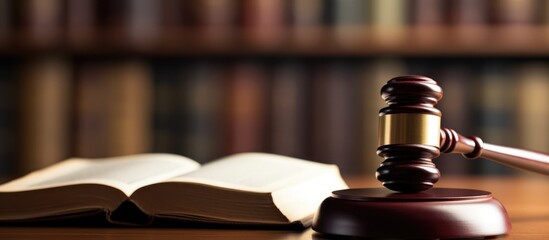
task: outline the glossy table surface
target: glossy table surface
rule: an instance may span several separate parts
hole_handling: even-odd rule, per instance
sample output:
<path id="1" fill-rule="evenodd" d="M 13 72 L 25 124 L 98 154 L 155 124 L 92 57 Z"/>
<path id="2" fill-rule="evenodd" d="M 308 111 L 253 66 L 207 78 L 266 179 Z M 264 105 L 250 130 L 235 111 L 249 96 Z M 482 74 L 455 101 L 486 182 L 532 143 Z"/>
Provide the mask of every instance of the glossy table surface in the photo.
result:
<path id="1" fill-rule="evenodd" d="M 549 239 L 549 177 L 543 177 L 531 175 L 508 178 L 500 177 L 450 177 L 446 176 L 435 186 L 440 187 L 471 188 L 490 191 L 506 208 L 510 217 L 513 227 L 511 234 L 501 239 Z M 324 239 L 315 234 L 313 230 L 307 229 L 302 231 L 290 230 L 212 229 L 170 228 L 127 228 L 109 227 L 105 228 L 65 227 L 0 227 L 0 239 L 77 239 L 81 240 L 90 239 L 193 239 L 275 239 L 279 240 L 302 239 Z M 356 177 L 347 179 L 350 187 L 379 187 L 379 183 L 371 178 Z"/>

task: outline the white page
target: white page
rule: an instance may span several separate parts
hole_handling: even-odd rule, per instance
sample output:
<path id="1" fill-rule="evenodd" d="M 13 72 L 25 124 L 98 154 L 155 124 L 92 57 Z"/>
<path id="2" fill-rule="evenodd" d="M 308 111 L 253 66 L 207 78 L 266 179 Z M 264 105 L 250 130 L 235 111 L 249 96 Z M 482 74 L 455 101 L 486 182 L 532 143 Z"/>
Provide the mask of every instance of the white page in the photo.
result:
<path id="1" fill-rule="evenodd" d="M 199 164 L 185 157 L 169 154 L 140 154 L 127 156 L 99 159 L 70 159 L 35 172 L 0 186 L 0 191 L 20 191 L 75 184 L 96 183 L 108 185 L 118 188 L 124 192 L 129 196 L 132 192 L 141 187 L 150 184 L 162 181 L 194 171 L 200 167 Z"/>
<path id="2" fill-rule="evenodd" d="M 228 188 L 257 192 L 272 192 L 290 185 L 292 185 L 313 177 L 334 171 L 337 167 L 333 165 L 322 164 L 289 157 L 271 154 L 261 153 L 241 153 L 223 158 L 214 162 L 204 165 L 200 170 L 169 180 L 171 182 L 193 182 Z"/>

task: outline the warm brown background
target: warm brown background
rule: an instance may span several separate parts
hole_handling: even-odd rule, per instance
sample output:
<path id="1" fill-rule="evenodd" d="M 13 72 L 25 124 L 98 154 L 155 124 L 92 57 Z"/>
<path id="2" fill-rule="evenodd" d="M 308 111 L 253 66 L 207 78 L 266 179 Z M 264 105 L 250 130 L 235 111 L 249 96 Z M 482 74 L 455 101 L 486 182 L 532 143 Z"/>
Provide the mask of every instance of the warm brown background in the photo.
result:
<path id="1" fill-rule="evenodd" d="M 188 1 L 154 0 L 0 0 L 0 177 L 4 180 L 40 168 L 69 157 L 103 157 L 144 152 L 171 152 L 189 156 L 203 163 L 227 154 L 245 151 L 264 151 L 338 164 L 345 175 L 372 174 L 381 159 L 376 156 L 377 111 L 384 105 L 378 96 L 379 88 L 392 77 L 404 74 L 424 74 L 432 77 L 444 87 L 445 97 L 438 106 L 443 112 L 444 125 L 455 129 L 465 135 L 479 135 L 488 142 L 545 151 L 549 150 L 549 63 L 546 58 L 549 53 L 549 3 L 542 0 L 452 0 L 448 1 L 426 0 L 342 0 L 194 0 Z M 470 161 L 448 157 L 436 162 L 444 174 L 512 174 L 511 170 L 483 161 Z"/>

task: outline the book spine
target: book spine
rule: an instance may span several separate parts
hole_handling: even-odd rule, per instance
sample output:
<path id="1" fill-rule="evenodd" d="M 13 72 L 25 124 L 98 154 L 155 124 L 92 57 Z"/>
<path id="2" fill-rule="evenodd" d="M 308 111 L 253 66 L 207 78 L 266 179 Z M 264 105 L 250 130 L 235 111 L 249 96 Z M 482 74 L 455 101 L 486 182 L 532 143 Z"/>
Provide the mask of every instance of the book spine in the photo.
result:
<path id="1" fill-rule="evenodd" d="M 179 124 L 181 120 L 181 115 L 179 109 L 178 98 L 179 94 L 178 90 L 179 80 L 178 82 L 179 66 L 179 62 L 170 60 L 155 62 L 153 69 L 154 74 L 153 121 L 153 151 L 169 153 L 184 154 L 179 148 L 178 143 L 180 136 L 180 128 Z"/>
<path id="2" fill-rule="evenodd" d="M 69 64 L 62 59 L 50 56 L 39 59 L 35 59 L 22 65 L 18 72 L 22 93 L 19 100 L 20 104 L 20 140 L 19 147 L 20 161 L 19 170 L 22 172 L 28 172 L 42 168 L 64 159 L 68 157 L 69 153 L 67 150 L 69 145 L 68 138 L 69 123 L 70 95 L 71 84 L 70 80 L 71 68 Z"/>
<path id="3" fill-rule="evenodd" d="M 51 46 L 57 44 L 61 38 L 63 31 L 62 24 L 64 11 L 63 0 L 25 0 L 18 2 L 20 5 L 20 19 L 22 30 L 22 38 L 25 42 L 35 46 Z"/>
<path id="4" fill-rule="evenodd" d="M 549 23 L 549 2 L 547 1 L 542 1 L 537 7 L 537 13 L 539 17 L 539 22 L 541 26 L 547 26 Z"/>
<path id="5" fill-rule="evenodd" d="M 237 20 L 237 14 L 238 6 L 237 1 L 229 0 L 200 0 L 196 2 L 197 28 L 200 31 L 201 39 L 207 42 L 218 46 L 223 45 L 228 43 L 227 39 L 233 39 L 235 36 Z"/>
<path id="6" fill-rule="evenodd" d="M 340 62 L 333 62 L 325 64 L 319 64 L 313 84 L 314 93 L 313 94 L 313 116 L 314 122 L 313 137 L 312 141 L 314 150 L 312 159 L 326 163 L 337 164 L 343 174 L 357 174 L 362 168 L 362 161 L 358 156 L 359 138 L 353 126 L 357 126 L 357 121 L 358 105 L 355 80 L 352 76 L 353 69 L 344 63 Z"/>
<path id="7" fill-rule="evenodd" d="M 11 178 L 15 170 L 14 159 L 16 159 L 15 152 L 15 147 L 16 133 L 14 130 L 16 126 L 15 109 L 15 99 L 16 87 L 15 80 L 13 77 L 13 73 L 10 64 L 3 63 L 0 67 L 0 182 Z"/>
<path id="8" fill-rule="evenodd" d="M 486 26 L 489 22 L 489 1 L 465 0 L 450 0 L 448 4 L 449 4 L 449 24 L 452 26 L 473 28 L 472 27 Z"/>
<path id="9" fill-rule="evenodd" d="M 75 85 L 75 108 L 74 115 L 75 129 L 74 134 L 75 144 L 74 149 L 75 155 L 79 157 L 93 158 L 108 157 L 107 139 L 108 136 L 107 129 L 107 107 L 109 103 L 106 96 L 107 90 L 104 76 L 105 72 L 105 68 L 103 64 L 86 62 L 81 64 L 77 70 Z"/>
<path id="10" fill-rule="evenodd" d="M 265 147 L 265 143 L 266 109 L 264 108 L 267 97 L 267 80 L 264 67 L 258 63 L 246 62 L 239 62 L 232 66 L 232 71 L 228 87 L 227 98 L 227 140 L 225 141 L 227 145 L 227 153 L 232 153 L 256 151 L 264 151 Z"/>
<path id="11" fill-rule="evenodd" d="M 441 37 L 446 35 L 443 27 L 447 21 L 446 16 L 446 1 L 430 0 L 412 0 L 409 9 L 409 23 L 413 30 L 412 31 L 414 39 L 420 44 L 428 45 L 441 40 Z"/>
<path id="12" fill-rule="evenodd" d="M 445 1 L 429 0 L 412 0 L 409 8 L 410 10 L 410 24 L 416 27 L 431 26 L 435 26 L 440 25 L 444 23 L 445 5 Z"/>
<path id="13" fill-rule="evenodd" d="M 129 37 L 128 30 L 130 15 L 129 1 L 126 0 L 122 1 L 100 0 L 95 0 L 96 10 L 94 17 L 97 21 L 97 35 L 101 37 L 101 42 L 105 44 L 122 46 L 121 43 L 132 42 L 127 38 Z"/>
<path id="14" fill-rule="evenodd" d="M 492 1 L 491 10 L 491 22 L 496 25 L 516 26 L 521 25 L 526 26 L 535 24 L 538 19 L 539 19 L 537 13 L 536 9 L 538 1 L 534 0 L 498 0 L 496 1 Z"/>
<path id="15" fill-rule="evenodd" d="M 500 0 L 492 2 L 491 21 L 495 27 L 496 33 L 501 34 L 501 36 L 506 36 L 509 41 L 518 44 L 536 44 L 531 41 L 533 33 L 534 26 L 539 23 L 541 16 L 537 15 L 542 12 L 538 10 L 540 1 L 534 0 L 526 0 L 522 1 L 512 0 Z"/>
<path id="16" fill-rule="evenodd" d="M 252 0 L 240 0 L 241 6 L 241 22 L 243 30 L 244 41 L 248 41 L 253 44 L 255 44 L 259 47 L 270 47 L 280 44 L 283 39 L 286 35 L 285 28 L 286 30 L 287 20 L 285 14 L 287 6 L 285 1 L 275 0 L 264 0 L 260 1 Z"/>
<path id="17" fill-rule="evenodd" d="M 160 13 L 161 15 L 161 1 L 151 0 L 129 0 L 127 25 L 125 28 L 128 32 L 130 42 L 138 46 L 144 46 L 146 47 L 156 42 L 160 32 L 161 22 Z"/>
<path id="18" fill-rule="evenodd" d="M 334 9 L 335 9 L 336 0 L 323 0 L 322 15 L 322 23 L 323 27 L 333 27 L 335 23 L 335 13 Z"/>
<path id="19" fill-rule="evenodd" d="M 549 103 L 549 72 L 547 63 L 539 62 L 527 63 L 517 66 L 515 74 L 518 85 L 517 90 L 518 100 L 516 116 L 517 116 L 518 135 L 520 140 L 520 147 L 536 151 L 547 152 L 549 148 L 549 117 L 549 108 L 543 104 Z"/>
<path id="20" fill-rule="evenodd" d="M 0 0 L 0 44 L 2 44 L 9 43 L 13 34 L 14 30 L 15 20 L 14 22 L 13 6 L 14 4 L 12 0 Z"/>
<path id="21" fill-rule="evenodd" d="M 301 158 L 305 158 L 308 153 L 307 139 L 308 131 L 307 127 L 310 117 L 307 111 L 309 104 L 309 100 L 310 94 L 308 90 L 309 82 L 307 70 L 303 63 L 292 61 L 285 61 L 274 66 L 273 76 L 271 87 L 271 107 L 272 111 L 270 116 L 271 122 L 271 140 L 272 152 L 278 154 Z"/>
<path id="22" fill-rule="evenodd" d="M 399 43 L 400 39 L 403 37 L 405 28 L 408 24 L 408 2 L 405 0 L 372 0 L 372 21 L 373 33 L 379 42 L 390 45 Z"/>
<path id="23" fill-rule="evenodd" d="M 337 44 L 344 46 L 351 46 L 363 43 L 366 39 L 365 27 L 369 22 L 369 15 L 370 6 L 368 5 L 369 1 L 359 0 L 349 0 L 345 1 L 334 1 L 334 38 Z"/>
<path id="24" fill-rule="evenodd" d="M 323 13 L 324 9 L 323 0 L 311 0 L 307 1 L 297 0 L 291 0 L 289 5 L 290 7 L 290 21 L 292 25 L 292 29 L 291 33 L 292 39 L 297 46 L 307 46 L 316 42 L 321 34 L 321 30 L 323 22 Z"/>
<path id="25" fill-rule="evenodd" d="M 210 62 L 201 62 L 199 63 L 191 63 L 183 67 L 183 71 L 179 73 L 179 96 L 180 109 L 182 116 L 180 124 L 181 128 L 180 147 L 185 155 L 201 163 L 213 160 L 221 156 L 221 142 L 219 136 L 223 132 L 221 119 L 223 94 L 223 69 L 217 64 Z"/>
<path id="26" fill-rule="evenodd" d="M 184 27 L 185 19 L 184 13 L 186 6 L 182 1 L 176 0 L 161 0 L 160 10 L 161 14 L 160 19 L 163 31 L 163 35 L 166 35 L 177 30 L 177 28 Z"/>
<path id="27" fill-rule="evenodd" d="M 485 38 L 487 33 L 487 29 L 490 23 L 489 15 L 490 7 L 490 1 L 464 0 L 451 0 L 449 3 L 449 26 L 451 26 L 456 34 L 457 38 L 465 44 L 475 44 Z"/>
<path id="28" fill-rule="evenodd" d="M 108 138 L 106 140 L 108 143 L 108 155 L 112 156 L 141 153 L 146 152 L 150 150 L 151 128 L 150 118 L 151 112 L 151 104 L 152 74 L 147 64 L 138 59 L 120 60 L 121 61 L 108 64 L 106 70 L 105 81 L 107 85 L 107 98 L 110 102 L 106 105 L 108 118 L 107 127 Z"/>
<path id="29" fill-rule="evenodd" d="M 485 142 L 505 146 L 514 146 L 517 142 L 514 113 L 513 108 L 516 98 L 516 94 L 515 87 L 510 76 L 509 66 L 504 62 L 493 62 L 485 64 L 481 70 L 480 79 L 475 96 L 476 107 L 475 115 L 478 119 L 476 121 L 478 129 L 478 133 Z M 480 173 L 487 174 L 503 175 L 513 173 L 514 170 L 506 166 L 487 160 L 480 159 Z"/>
<path id="30" fill-rule="evenodd" d="M 67 1 L 67 18 L 66 23 L 68 40 L 70 45 L 78 47 L 88 45 L 94 42 L 97 35 L 95 27 L 96 27 L 96 9 L 95 0 L 79 0 L 75 1 Z"/>

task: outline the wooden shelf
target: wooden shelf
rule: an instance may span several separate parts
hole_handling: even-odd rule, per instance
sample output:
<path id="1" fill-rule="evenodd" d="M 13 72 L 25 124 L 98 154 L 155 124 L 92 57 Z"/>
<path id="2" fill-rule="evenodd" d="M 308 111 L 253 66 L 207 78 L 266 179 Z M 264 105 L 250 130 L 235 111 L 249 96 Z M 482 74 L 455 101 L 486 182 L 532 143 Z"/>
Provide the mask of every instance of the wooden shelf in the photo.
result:
<path id="1" fill-rule="evenodd" d="M 133 41 L 122 29 L 113 29 L 96 32 L 95 36 L 101 36 L 77 41 L 69 37 L 58 38 L 47 42 L 36 42 L 26 36 L 0 42 L 0 54 L 11 55 L 39 54 L 45 52 L 57 52 L 62 54 L 92 56 L 101 55 L 133 54 L 151 56 L 298 56 L 355 57 L 385 55 L 409 56 L 549 56 L 549 27 L 531 26 L 507 26 L 505 27 L 481 27 L 477 28 L 467 27 L 425 27 L 405 28 L 391 32 L 370 28 L 353 28 L 339 29 L 333 28 L 311 29 L 283 29 L 271 37 L 263 37 L 263 33 L 249 30 L 227 31 L 233 35 L 212 34 L 209 38 L 205 33 L 195 29 L 179 29 L 167 30 L 140 42 Z"/>

